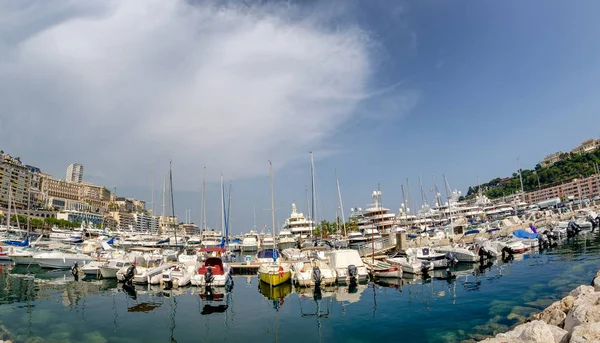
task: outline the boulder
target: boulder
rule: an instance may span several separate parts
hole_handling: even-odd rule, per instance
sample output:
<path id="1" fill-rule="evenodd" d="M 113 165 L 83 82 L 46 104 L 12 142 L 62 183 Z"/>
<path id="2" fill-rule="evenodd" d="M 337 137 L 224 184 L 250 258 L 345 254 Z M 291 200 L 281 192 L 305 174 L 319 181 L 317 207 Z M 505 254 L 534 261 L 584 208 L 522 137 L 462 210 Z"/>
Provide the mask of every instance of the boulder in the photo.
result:
<path id="1" fill-rule="evenodd" d="M 600 342 L 600 322 L 593 323 L 588 323 L 582 324 L 576 327 L 573 331 L 570 342 L 573 343 L 596 342 Z"/>
<path id="2" fill-rule="evenodd" d="M 496 340 L 482 341 L 488 343 L 511 342 L 534 343 L 562 343 L 566 342 L 568 334 L 567 331 L 539 320 L 537 320 L 517 326 L 513 330 L 503 334 L 498 334 L 494 339 Z"/>
<path id="3" fill-rule="evenodd" d="M 600 293 L 582 294 L 575 301 L 572 308 L 566 316 L 564 324 L 564 329 L 571 333 L 572 333 L 576 326 L 586 323 L 599 322 L 600 320 Z"/>
<path id="4" fill-rule="evenodd" d="M 595 290 L 593 286 L 583 285 L 581 285 L 569 293 L 570 296 L 577 297 L 583 294 L 589 294 L 595 292 Z"/>
<path id="5" fill-rule="evenodd" d="M 528 321 L 536 320 L 540 320 L 548 324 L 557 326 L 563 328 L 565 319 L 567 314 L 573 306 L 575 300 L 575 296 L 569 295 L 561 300 L 555 302 L 548 307 L 543 311 L 537 314 L 532 316 Z"/>
<path id="6" fill-rule="evenodd" d="M 593 287 L 595 291 L 600 291 L 600 276 L 596 276 L 593 281 L 592 284 Z"/>

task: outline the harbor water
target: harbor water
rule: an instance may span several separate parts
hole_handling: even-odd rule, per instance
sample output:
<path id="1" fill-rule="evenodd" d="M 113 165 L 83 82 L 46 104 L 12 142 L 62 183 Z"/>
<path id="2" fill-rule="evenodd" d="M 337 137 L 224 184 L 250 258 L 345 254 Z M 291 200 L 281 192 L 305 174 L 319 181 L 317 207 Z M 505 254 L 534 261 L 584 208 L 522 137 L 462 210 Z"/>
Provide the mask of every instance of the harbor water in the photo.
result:
<path id="1" fill-rule="evenodd" d="M 171 290 L 156 286 L 137 286 L 125 289 L 114 280 L 75 280 L 69 271 L 54 271 L 0 264 L 0 339 L 16 342 L 186 342 L 209 341 L 234 342 L 375 342 L 396 341 L 400 338 L 405 342 L 458 342 L 481 339 L 503 331 L 556 301 L 581 284 L 588 284 L 600 266 L 600 235 L 588 233 L 547 251 L 517 255 L 513 261 L 498 261 L 493 264 L 458 266 L 455 279 L 431 278 L 395 279 L 350 287 L 344 286 L 323 288 L 319 292 L 294 287 L 290 284 L 274 287 L 263 284 L 254 276 L 236 276 L 233 290 L 222 297 L 217 288 L 212 294 L 204 294 L 200 288 L 191 287 Z"/>

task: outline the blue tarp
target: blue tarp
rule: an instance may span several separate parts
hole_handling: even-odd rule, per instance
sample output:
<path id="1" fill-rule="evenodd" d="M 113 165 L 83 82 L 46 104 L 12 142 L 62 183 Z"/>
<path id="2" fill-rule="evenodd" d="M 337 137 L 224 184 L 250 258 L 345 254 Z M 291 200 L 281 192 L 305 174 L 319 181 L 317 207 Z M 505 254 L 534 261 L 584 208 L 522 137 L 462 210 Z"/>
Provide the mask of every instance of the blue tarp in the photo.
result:
<path id="1" fill-rule="evenodd" d="M 513 234 L 514 236 L 518 238 L 529 239 L 534 239 L 538 237 L 538 234 L 532 233 L 525 230 L 516 230 Z"/>
<path id="2" fill-rule="evenodd" d="M 474 229 L 472 230 L 467 231 L 464 233 L 464 237 L 465 236 L 473 234 L 478 234 L 480 231 L 476 229 Z"/>
<path id="3" fill-rule="evenodd" d="M 106 243 L 110 245 L 113 245 L 114 243 L 114 237 L 111 237 L 110 240 L 109 239 Z"/>
<path id="4" fill-rule="evenodd" d="M 16 246 L 25 247 L 29 245 L 29 236 L 27 236 L 24 241 L 5 240 L 3 243 L 7 244 L 5 245 Z"/>
<path id="5" fill-rule="evenodd" d="M 260 259 L 267 258 L 273 258 L 273 260 L 276 260 L 279 256 L 279 254 L 276 249 L 268 249 L 266 250 L 262 250 L 257 253 L 257 258 L 262 258 Z"/>

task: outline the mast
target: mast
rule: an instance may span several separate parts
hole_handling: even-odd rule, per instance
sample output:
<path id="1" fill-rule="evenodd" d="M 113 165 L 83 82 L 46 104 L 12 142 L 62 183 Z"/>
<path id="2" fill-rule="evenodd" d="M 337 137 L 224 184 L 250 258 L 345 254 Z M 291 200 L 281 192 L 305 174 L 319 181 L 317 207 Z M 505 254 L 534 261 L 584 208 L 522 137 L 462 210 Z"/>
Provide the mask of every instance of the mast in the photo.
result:
<path id="1" fill-rule="evenodd" d="M 425 197 L 424 193 L 422 179 L 420 174 L 419 176 L 420 188 L 422 204 L 422 210 L 425 206 Z"/>
<path id="2" fill-rule="evenodd" d="M 443 174 L 444 183 L 445 183 L 446 192 L 448 200 L 448 210 L 450 222 L 450 226 L 452 231 L 452 235 L 454 235 L 453 221 L 452 218 L 452 209 L 451 198 L 449 194 L 449 185 L 446 178 L 445 174 Z"/>
<path id="3" fill-rule="evenodd" d="M 346 231 L 345 218 L 344 214 L 342 198 L 340 188 L 338 176 L 337 171 L 337 169 L 335 169 L 335 173 L 337 189 L 338 194 L 339 204 L 342 220 L 344 235 L 345 237 L 346 235 Z"/>
<path id="4" fill-rule="evenodd" d="M 12 196 L 12 186 L 9 182 L 9 193 L 8 200 L 7 219 L 7 230 L 10 230 L 10 218 L 11 214 Z"/>
<path id="5" fill-rule="evenodd" d="M 229 249 L 229 240 L 230 222 L 231 204 L 231 200 L 232 184 L 230 180 L 228 199 L 227 213 L 226 224 L 226 240 L 227 246 Z"/>
<path id="6" fill-rule="evenodd" d="M 164 224 L 166 220 L 165 216 L 166 214 L 166 209 L 165 204 L 166 204 L 165 200 L 166 194 L 166 173 L 165 173 L 163 181 L 162 200 L 162 219 Z M 116 197 L 116 194 L 115 195 Z"/>
<path id="7" fill-rule="evenodd" d="M 306 203 L 307 216 L 308 218 L 309 224 L 310 234 L 309 234 L 312 240 L 313 228 L 313 222 L 312 217 L 309 200 L 308 195 L 308 188 L 305 184 Z M 302 236 L 300 232 L 300 237 L 299 242 L 301 245 L 301 236 Z"/>
<path id="8" fill-rule="evenodd" d="M 221 229 L 224 233 L 225 231 L 225 208 L 224 189 L 223 178 L 223 174 L 221 173 L 220 181 L 221 183 Z"/>
<path id="9" fill-rule="evenodd" d="M 521 159 L 517 158 L 518 168 L 520 182 L 521 188 L 521 193 L 524 193 L 524 190 L 522 176 L 520 165 L 520 160 Z"/>
<path id="10" fill-rule="evenodd" d="M 201 212 L 200 214 L 201 218 L 200 222 L 201 232 L 206 230 L 206 217 L 205 190 L 206 180 L 205 182 L 206 176 L 206 166 L 204 166 L 203 171 L 202 191 L 201 202 Z"/>
<path id="11" fill-rule="evenodd" d="M 154 207 L 155 203 L 154 199 L 155 189 L 155 162 L 153 165 L 152 183 L 151 202 L 151 206 L 152 216 L 156 215 L 155 214 Z"/>
<path id="12" fill-rule="evenodd" d="M 271 206 L 272 226 L 272 236 L 275 237 L 275 219 L 274 200 L 273 181 L 273 176 L 272 165 L 271 161 L 269 161 L 270 167 L 270 180 L 271 200 Z M 272 249 L 275 250 L 275 247 Z"/>
<path id="13" fill-rule="evenodd" d="M 315 202 L 316 197 L 315 190 L 314 166 L 314 161 L 313 152 L 309 151 L 311 159 L 311 197 L 312 195 L 311 204 L 312 214 L 314 217 L 313 219 L 316 225 L 317 219 L 315 207 Z"/>
<path id="14" fill-rule="evenodd" d="M 169 175 L 169 185 L 171 200 L 171 202 L 172 220 L 175 220 L 174 201 L 173 191 L 172 182 L 172 160 L 170 160 Z M 174 231 L 175 243 L 176 247 L 178 245 L 177 234 L 177 224 L 175 221 L 174 226 Z"/>

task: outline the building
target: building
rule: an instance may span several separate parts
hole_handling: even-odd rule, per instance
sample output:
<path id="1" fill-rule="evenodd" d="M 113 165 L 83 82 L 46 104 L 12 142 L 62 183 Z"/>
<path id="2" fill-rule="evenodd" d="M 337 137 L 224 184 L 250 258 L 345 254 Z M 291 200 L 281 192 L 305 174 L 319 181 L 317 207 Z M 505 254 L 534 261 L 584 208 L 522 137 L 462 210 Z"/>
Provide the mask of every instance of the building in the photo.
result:
<path id="1" fill-rule="evenodd" d="M 561 152 L 556 152 L 556 153 L 546 156 L 540 163 L 542 167 L 549 167 L 561 160 L 565 153 Z"/>
<path id="2" fill-rule="evenodd" d="M 591 198 L 600 194 L 600 175 L 596 174 L 585 178 L 571 180 L 571 181 L 530 192 L 524 194 L 524 200 L 531 204 L 550 199 L 560 197 L 563 201 L 569 197 L 580 198 L 578 199 Z"/>
<path id="3" fill-rule="evenodd" d="M 133 215 L 135 222 L 135 230 L 141 232 L 159 233 L 160 224 L 159 217 L 143 213 L 134 213 Z"/>
<path id="4" fill-rule="evenodd" d="M 11 194 L 12 207 L 18 209 L 26 209 L 30 202 L 31 175 L 29 170 L 22 164 L 19 157 L 13 157 L 2 152 L 0 155 L 0 207 L 7 208 L 9 199 L 9 191 Z"/>
<path id="5" fill-rule="evenodd" d="M 103 222 L 103 217 L 101 214 L 85 212 L 77 211 L 62 211 L 64 212 L 59 212 L 56 216 L 57 219 L 62 219 L 67 220 L 71 222 L 78 223 L 83 223 L 97 225 L 101 225 Z"/>
<path id="6" fill-rule="evenodd" d="M 585 141 L 581 143 L 581 145 L 573 149 L 572 148 L 572 153 L 577 153 L 581 154 L 586 153 L 593 151 L 599 147 L 600 147 L 600 139 L 589 139 Z"/>
<path id="7" fill-rule="evenodd" d="M 135 214 L 125 212 L 113 211 L 114 212 L 110 212 L 110 216 L 116 221 L 119 229 L 125 231 L 134 231 L 137 225 L 134 215 Z"/>
<path id="8" fill-rule="evenodd" d="M 83 180 L 83 165 L 77 163 L 73 163 L 68 166 L 66 173 L 66 181 L 72 183 L 81 183 Z"/>
<path id="9" fill-rule="evenodd" d="M 41 172 L 40 168 L 28 165 L 24 166 L 29 170 L 31 179 L 30 186 L 30 208 L 40 208 L 42 205 L 44 200 L 43 198 L 43 194 L 41 191 Z"/>

